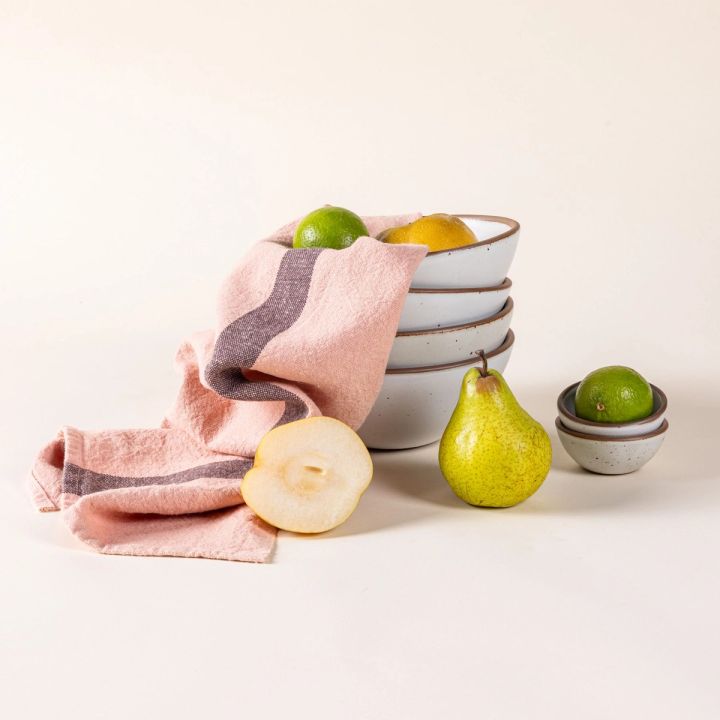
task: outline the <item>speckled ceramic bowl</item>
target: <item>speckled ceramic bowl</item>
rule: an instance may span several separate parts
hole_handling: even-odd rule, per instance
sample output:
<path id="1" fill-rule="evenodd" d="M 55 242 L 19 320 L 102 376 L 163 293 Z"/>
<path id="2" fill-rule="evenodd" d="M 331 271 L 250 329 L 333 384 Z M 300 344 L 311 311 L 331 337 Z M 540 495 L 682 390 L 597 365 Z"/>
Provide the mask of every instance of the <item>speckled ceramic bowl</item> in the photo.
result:
<path id="1" fill-rule="evenodd" d="M 575 414 L 575 394 L 580 382 L 576 382 L 561 392 L 556 403 L 563 426 L 570 430 L 591 435 L 610 437 L 623 437 L 644 435 L 660 428 L 664 420 L 667 409 L 667 399 L 662 390 L 651 384 L 653 395 L 653 411 L 651 415 L 638 421 L 614 424 L 610 423 L 603 423 L 582 419 Z"/>
<path id="2" fill-rule="evenodd" d="M 457 402 L 463 376 L 472 367 L 480 362 L 478 358 L 438 366 L 409 368 L 400 370 L 387 370 L 382 387 L 373 407 L 358 433 L 368 447 L 378 449 L 405 449 L 425 445 L 439 440 L 448 422 Z M 514 342 L 514 333 L 510 330 L 501 346 L 486 355 L 489 368 L 503 372 L 508 362 Z"/>
<path id="3" fill-rule="evenodd" d="M 520 227 L 517 221 L 505 217 L 467 214 L 456 215 L 465 222 L 477 238 L 477 243 L 450 250 L 429 252 L 417 269 L 411 283 L 411 288 L 440 288 L 444 289 L 459 288 L 489 287 L 501 284 L 507 274 L 515 253 L 519 236 Z"/>
<path id="4" fill-rule="evenodd" d="M 510 296 L 500 312 L 485 319 L 477 319 L 467 323 L 451 327 L 412 331 L 398 332 L 393 343 L 387 365 L 388 369 L 394 369 L 441 365 L 449 363 L 474 360 L 480 351 L 491 352 L 502 344 L 509 330 L 514 306 Z"/>
<path id="5" fill-rule="evenodd" d="M 667 420 L 663 420 L 660 427 L 651 432 L 639 435 L 624 437 L 601 437 L 571 430 L 564 426 L 559 416 L 556 420 L 556 427 L 561 443 L 570 456 L 582 467 L 592 472 L 607 475 L 617 475 L 631 473 L 641 468 L 655 455 L 662 444 L 669 426 Z"/>
<path id="6" fill-rule="evenodd" d="M 501 310 L 508 299 L 512 283 L 508 277 L 501 284 L 491 287 L 481 287 L 448 289 L 428 288 L 411 288 L 406 298 L 398 328 L 401 332 L 454 326 L 477 320 L 488 318 Z"/>

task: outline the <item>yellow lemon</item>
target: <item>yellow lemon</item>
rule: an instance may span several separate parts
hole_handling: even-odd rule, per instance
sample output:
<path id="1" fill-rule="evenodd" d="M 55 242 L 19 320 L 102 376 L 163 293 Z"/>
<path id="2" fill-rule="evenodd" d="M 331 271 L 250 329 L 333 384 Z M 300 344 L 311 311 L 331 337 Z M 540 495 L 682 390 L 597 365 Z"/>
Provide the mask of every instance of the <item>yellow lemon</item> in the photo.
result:
<path id="1" fill-rule="evenodd" d="M 407 225 L 388 229 L 381 234 L 378 239 L 385 242 L 395 244 L 402 244 L 406 243 L 427 245 L 430 252 L 453 249 L 469 245 L 477 242 L 477 238 L 467 225 L 458 217 L 442 213 L 427 215 Z"/>

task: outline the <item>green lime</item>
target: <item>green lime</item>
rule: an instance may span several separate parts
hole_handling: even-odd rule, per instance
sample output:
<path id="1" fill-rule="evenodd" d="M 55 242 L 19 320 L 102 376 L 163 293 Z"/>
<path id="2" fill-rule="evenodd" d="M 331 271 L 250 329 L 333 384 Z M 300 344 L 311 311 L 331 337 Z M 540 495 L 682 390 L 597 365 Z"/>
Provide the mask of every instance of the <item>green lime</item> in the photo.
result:
<path id="1" fill-rule="evenodd" d="M 353 212 L 339 207 L 327 206 L 316 210 L 304 217 L 297 227 L 293 241 L 293 248 L 301 248 L 320 247 L 338 249 L 344 249 L 353 244 L 358 237 L 368 235 L 368 230 L 361 218 Z"/>
<path id="2" fill-rule="evenodd" d="M 587 375 L 577 388 L 575 399 L 575 409 L 577 416 L 586 420 L 598 422 L 619 423 L 636 421 L 651 415 L 653 408 L 653 393 L 650 385 L 641 375 L 631 368 L 620 366 L 608 366 L 594 371 Z"/>

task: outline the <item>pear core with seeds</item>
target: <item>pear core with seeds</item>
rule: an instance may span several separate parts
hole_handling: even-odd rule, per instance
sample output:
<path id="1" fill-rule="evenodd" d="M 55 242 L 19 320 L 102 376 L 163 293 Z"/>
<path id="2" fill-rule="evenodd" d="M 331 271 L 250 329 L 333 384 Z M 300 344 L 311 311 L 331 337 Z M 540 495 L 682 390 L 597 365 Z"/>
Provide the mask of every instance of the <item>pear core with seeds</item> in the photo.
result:
<path id="1" fill-rule="evenodd" d="M 340 421 L 329 417 L 315 417 L 292 422 L 275 428 L 265 435 L 258 446 L 253 467 L 242 480 L 241 491 L 245 502 L 259 517 L 279 529 L 301 533 L 321 533 L 337 527 L 351 515 L 372 478 L 373 468 L 371 457 L 363 442 L 352 429 Z"/>

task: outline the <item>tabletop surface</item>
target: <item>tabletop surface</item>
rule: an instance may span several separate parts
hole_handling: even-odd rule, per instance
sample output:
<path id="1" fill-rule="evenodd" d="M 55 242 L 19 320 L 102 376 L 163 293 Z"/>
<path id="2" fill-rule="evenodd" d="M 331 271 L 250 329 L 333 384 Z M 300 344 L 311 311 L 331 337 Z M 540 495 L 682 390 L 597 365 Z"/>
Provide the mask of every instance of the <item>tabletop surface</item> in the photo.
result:
<path id="1" fill-rule="evenodd" d="M 437 445 L 404 452 L 374 453 L 375 477 L 354 515 L 342 526 L 322 536 L 304 537 L 280 533 L 272 563 L 261 565 L 189 559 L 114 557 L 94 554 L 71 536 L 59 514 L 36 514 L 18 482 L 0 484 L 0 535 L 4 548 L 2 606 L 2 667 L 6 697 L 49 714 L 58 703 L 72 702 L 80 717 L 233 715 L 238 706 L 275 716 L 303 710 L 318 718 L 456 717 L 469 707 L 487 708 L 490 717 L 617 717 L 632 710 L 637 716 L 710 718 L 718 707 L 717 681 L 720 584 L 717 566 L 720 483 L 706 450 L 716 439 L 702 428 L 717 408 L 671 403 L 669 436 L 655 459 L 635 475 L 609 477 L 582 472 L 563 451 L 553 428 L 554 465 L 543 487 L 525 503 L 506 511 L 471 508 L 455 498 L 437 469 Z M 552 397 L 529 392 L 517 394 L 549 430 L 553 414 Z M 20 456 L 12 456 L 12 466 L 20 469 Z"/>
<path id="2" fill-rule="evenodd" d="M 291 718 L 319 720 L 718 720 L 720 716 L 720 386 L 717 367 L 720 354 L 720 236 L 717 212 L 720 183 L 720 5 L 716 0 L 579 2 L 522 0 L 345 0 L 237 2 L 3 0 L 0 4 L 0 716 L 14 720 L 73 720 Z M 280 226 L 326 204 L 343 206 L 365 216 L 414 212 L 479 213 L 517 218 L 522 229 L 511 271 L 515 342 L 505 377 L 522 405 L 545 426 L 553 441 L 553 469 L 536 495 L 511 510 L 484 510 L 466 506 L 453 495 L 436 467 L 436 447 L 374 455 L 375 477 L 352 517 L 335 531 L 313 538 L 280 533 L 272 562 L 260 565 L 194 559 L 120 557 L 95 554 L 70 534 L 61 515 L 34 512 L 23 483 L 34 456 L 65 424 L 82 429 L 157 427 L 178 390 L 172 362 L 183 339 L 214 325 L 218 287 L 248 248 Z M 596 367 L 630 365 L 668 394 L 670 430 L 657 456 L 635 475 L 596 477 L 579 469 L 559 444 L 554 425 L 557 393 Z"/>

